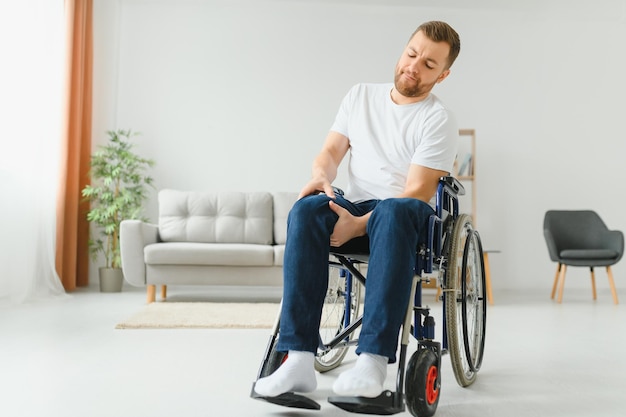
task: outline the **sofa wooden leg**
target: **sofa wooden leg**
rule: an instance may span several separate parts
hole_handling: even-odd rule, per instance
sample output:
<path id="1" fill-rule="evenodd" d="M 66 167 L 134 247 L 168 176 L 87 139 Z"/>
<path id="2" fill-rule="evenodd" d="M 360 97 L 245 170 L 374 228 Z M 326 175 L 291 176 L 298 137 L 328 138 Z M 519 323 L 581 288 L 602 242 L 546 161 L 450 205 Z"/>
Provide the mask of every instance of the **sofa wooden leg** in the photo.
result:
<path id="1" fill-rule="evenodd" d="M 614 282 L 612 271 L 609 265 L 606 267 L 609 280 L 610 287 L 612 294 L 614 302 L 615 305 L 619 304 L 618 298 Z"/>
<path id="2" fill-rule="evenodd" d="M 147 304 L 155 302 L 156 298 L 156 286 L 154 285 L 148 285 L 147 288 Z"/>
<path id="3" fill-rule="evenodd" d="M 162 300 L 165 300 L 167 296 L 167 287 L 166 285 L 162 285 L 161 288 L 161 296 Z"/>

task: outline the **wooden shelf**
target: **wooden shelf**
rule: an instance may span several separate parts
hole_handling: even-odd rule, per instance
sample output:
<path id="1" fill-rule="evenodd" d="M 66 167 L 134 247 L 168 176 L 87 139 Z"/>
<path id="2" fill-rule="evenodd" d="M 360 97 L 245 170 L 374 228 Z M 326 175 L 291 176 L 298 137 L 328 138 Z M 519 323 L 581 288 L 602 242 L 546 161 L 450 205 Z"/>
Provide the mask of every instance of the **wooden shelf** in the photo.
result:
<path id="1" fill-rule="evenodd" d="M 472 217 L 475 228 L 476 226 L 477 215 L 476 204 L 476 137 L 474 129 L 459 129 L 460 142 L 459 143 L 459 151 L 454 166 L 454 176 L 460 181 L 466 183 L 470 188 L 468 195 L 471 200 L 471 209 L 469 213 Z"/>

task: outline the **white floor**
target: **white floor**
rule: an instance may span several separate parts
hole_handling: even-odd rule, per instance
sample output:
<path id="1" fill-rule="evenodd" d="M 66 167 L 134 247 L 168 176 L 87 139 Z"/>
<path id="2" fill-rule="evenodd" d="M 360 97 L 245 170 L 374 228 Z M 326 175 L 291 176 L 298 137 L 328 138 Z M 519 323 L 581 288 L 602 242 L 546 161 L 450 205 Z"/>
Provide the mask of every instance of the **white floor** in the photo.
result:
<path id="1" fill-rule="evenodd" d="M 331 385 L 338 372 L 352 364 L 355 358 L 353 351 L 347 356 L 344 367 L 318 377 L 319 390 L 310 396 L 322 404 L 322 411 L 305 411 L 280 407 L 249 398 L 251 385 L 256 376 L 269 334 L 268 330 L 115 330 L 116 323 L 137 311 L 145 302 L 144 291 L 127 288 L 120 294 L 101 294 L 96 289 L 80 290 L 64 300 L 16 307 L 0 306 L 0 415 L 14 417 L 87 417 L 272 416 L 345 416 L 350 414 L 327 403 Z M 591 301 L 590 290 L 566 289 L 564 304 L 558 305 L 548 298 L 549 289 L 531 294 L 496 294 L 496 304 L 489 309 L 486 354 L 477 382 L 469 388 L 462 388 L 456 384 L 447 355 L 442 360 L 442 392 L 436 416 L 524 417 L 626 416 L 626 337 L 623 331 L 626 320 L 626 305 L 614 306 L 609 292 L 599 292 L 597 301 Z M 170 295 L 180 301 L 190 293 L 183 289 L 170 289 Z M 389 371 L 388 386 L 393 389 L 396 375 L 393 368 Z M 216 299 L 228 298 L 236 293 L 224 291 Z M 264 293 L 264 299 L 272 299 L 276 294 Z M 409 416 L 408 411 L 398 415 Z"/>

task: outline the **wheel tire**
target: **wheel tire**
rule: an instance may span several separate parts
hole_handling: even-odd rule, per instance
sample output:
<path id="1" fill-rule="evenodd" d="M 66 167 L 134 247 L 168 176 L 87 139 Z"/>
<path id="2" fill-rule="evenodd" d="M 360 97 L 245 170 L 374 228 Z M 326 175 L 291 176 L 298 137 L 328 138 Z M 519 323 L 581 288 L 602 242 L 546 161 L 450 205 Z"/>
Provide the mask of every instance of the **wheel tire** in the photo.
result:
<path id="1" fill-rule="evenodd" d="M 435 414 L 440 396 L 439 361 L 436 354 L 430 349 L 422 348 L 415 352 L 410 359 L 406 371 L 406 380 L 405 387 L 406 405 L 413 416 L 420 417 L 429 417 Z"/>
<path id="2" fill-rule="evenodd" d="M 346 294 L 350 293 L 350 323 L 354 322 L 357 318 L 360 311 L 361 295 L 361 284 L 354 276 L 352 279 L 352 288 L 348 289 L 345 277 L 340 276 L 339 269 L 332 267 L 329 273 L 329 284 L 322 311 L 322 315 L 320 325 L 320 341 L 322 345 L 325 345 L 344 329 L 346 301 Z M 321 373 L 334 369 L 340 365 L 349 350 L 349 346 L 339 346 L 329 350 L 319 348 L 316 356 L 314 365 L 316 370 Z M 350 334 L 349 339 L 353 339 L 353 334 Z"/>
<path id="3" fill-rule="evenodd" d="M 482 361 L 486 323 L 485 280 L 482 247 L 478 233 L 473 228 L 471 218 L 468 214 L 461 214 L 455 221 L 447 243 L 448 253 L 448 266 L 446 271 L 445 284 L 446 289 L 445 296 L 447 346 L 456 380 L 461 386 L 466 387 L 470 385 L 475 381 L 477 372 Z"/>
<path id="4" fill-rule="evenodd" d="M 473 231 L 471 238 L 467 240 L 463 260 L 463 271 L 472 270 L 472 275 L 461 280 L 462 286 L 462 312 L 463 334 L 463 343 L 465 351 L 465 356 L 468 361 L 468 365 L 473 372 L 478 372 L 481 366 L 484 352 L 486 325 L 487 304 L 486 291 L 486 282 L 482 244 L 477 231 Z M 471 269 L 467 267 L 469 262 L 475 262 L 477 268 Z M 474 254 L 475 259 L 471 260 L 471 254 Z M 469 245 L 473 245 L 475 249 L 471 250 Z"/>

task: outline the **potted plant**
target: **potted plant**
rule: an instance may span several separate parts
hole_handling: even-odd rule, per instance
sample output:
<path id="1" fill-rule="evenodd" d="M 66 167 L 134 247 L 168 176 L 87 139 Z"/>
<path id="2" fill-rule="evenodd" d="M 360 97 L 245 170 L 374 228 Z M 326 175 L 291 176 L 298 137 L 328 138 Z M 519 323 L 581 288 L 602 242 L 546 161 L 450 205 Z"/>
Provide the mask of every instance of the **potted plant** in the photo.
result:
<path id="1" fill-rule="evenodd" d="M 140 157 L 132 151 L 131 137 L 137 135 L 129 130 L 107 131 L 109 142 L 91 155 L 91 184 L 83 187 L 82 196 L 91 203 L 86 219 L 98 228 L 96 238 L 93 231 L 89 243 L 90 254 L 95 261 L 101 252 L 104 256 L 106 266 L 99 268 L 100 290 L 104 292 L 121 292 L 123 280 L 119 242 L 120 222 L 125 219 L 145 219 L 141 216 L 143 204 L 148 196 L 148 186 L 152 186 L 153 179 L 146 172 L 148 168 L 154 166 L 154 161 Z"/>

